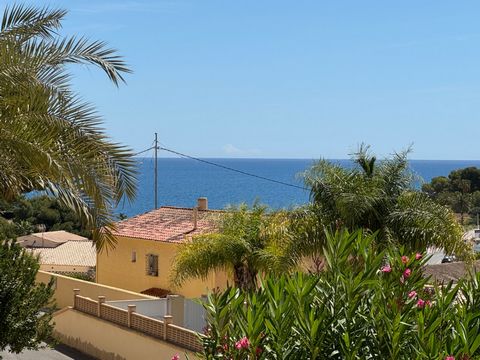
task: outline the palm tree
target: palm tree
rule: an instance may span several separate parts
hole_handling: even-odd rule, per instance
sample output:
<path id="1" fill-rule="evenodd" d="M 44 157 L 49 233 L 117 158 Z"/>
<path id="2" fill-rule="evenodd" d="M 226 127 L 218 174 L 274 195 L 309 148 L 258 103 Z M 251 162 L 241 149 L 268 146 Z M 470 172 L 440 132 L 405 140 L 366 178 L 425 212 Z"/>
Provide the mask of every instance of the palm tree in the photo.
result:
<path id="1" fill-rule="evenodd" d="M 115 86 L 124 81 L 122 74 L 130 72 L 123 59 L 103 42 L 74 37 L 64 38 L 57 34 L 66 11 L 17 5 L 5 10 L 0 30 L 0 197 L 11 199 L 20 194 L 36 190 L 55 196 L 64 204 L 76 211 L 87 228 L 92 231 L 98 248 L 113 244 L 114 238 L 111 233 L 114 228 L 112 210 L 121 199 L 133 200 L 136 190 L 136 176 L 132 152 L 126 148 L 110 141 L 100 127 L 101 119 L 92 106 L 81 101 L 78 95 L 71 90 L 70 79 L 66 66 L 70 64 L 88 64 L 96 66 L 103 70 Z"/>
<path id="2" fill-rule="evenodd" d="M 255 288 L 259 271 L 268 271 L 268 262 L 264 260 L 265 252 L 268 245 L 268 237 L 265 231 L 269 217 L 266 207 L 256 204 L 250 209 L 243 203 L 242 205 L 227 210 L 219 220 L 219 229 L 217 233 L 205 234 L 196 236 L 192 240 L 181 245 L 174 260 L 171 275 L 172 282 L 176 285 L 180 285 L 191 277 L 206 278 L 211 270 L 224 270 L 232 272 L 235 285 L 240 288 L 247 290 Z"/>
<path id="3" fill-rule="evenodd" d="M 358 229 L 365 229 L 372 232 L 378 232 L 377 240 L 378 246 L 383 247 L 390 244 L 403 245 L 411 249 L 423 250 L 431 246 L 443 248 L 449 253 L 465 253 L 467 247 L 462 240 L 462 230 L 451 210 L 432 201 L 427 195 L 415 190 L 413 173 L 409 170 L 407 158 L 409 150 L 394 154 L 392 158 L 377 162 L 375 157 L 370 154 L 368 146 L 361 146 L 359 151 L 353 156 L 355 166 L 349 169 L 326 160 L 320 160 L 304 174 L 305 183 L 311 188 L 311 196 L 316 216 L 322 221 L 323 225 L 333 229 L 343 227 L 351 231 Z M 308 252 L 308 243 L 300 242 L 304 247 Z"/>

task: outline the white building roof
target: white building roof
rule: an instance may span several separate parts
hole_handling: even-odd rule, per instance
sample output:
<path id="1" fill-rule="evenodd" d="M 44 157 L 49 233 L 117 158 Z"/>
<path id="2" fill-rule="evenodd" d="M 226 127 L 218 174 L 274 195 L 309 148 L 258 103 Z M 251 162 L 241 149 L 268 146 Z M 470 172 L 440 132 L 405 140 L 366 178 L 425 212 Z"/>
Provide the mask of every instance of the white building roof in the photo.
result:
<path id="1" fill-rule="evenodd" d="M 40 256 L 40 263 L 44 265 L 62 265 L 83 266 L 96 267 L 96 250 L 92 241 L 68 241 L 54 248 L 33 248 L 29 249 L 32 253 Z"/>

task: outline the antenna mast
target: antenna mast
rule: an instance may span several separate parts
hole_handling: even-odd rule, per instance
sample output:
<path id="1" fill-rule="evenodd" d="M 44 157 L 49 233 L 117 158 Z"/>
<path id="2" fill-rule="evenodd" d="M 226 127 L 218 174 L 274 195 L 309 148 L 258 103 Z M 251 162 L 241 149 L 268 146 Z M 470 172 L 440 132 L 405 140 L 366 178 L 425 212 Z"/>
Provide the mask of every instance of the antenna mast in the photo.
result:
<path id="1" fill-rule="evenodd" d="M 155 133 L 154 156 L 155 160 L 154 169 L 155 174 L 154 175 L 154 206 L 156 210 L 158 207 L 158 157 L 157 155 L 158 151 L 158 137 L 156 131 Z"/>

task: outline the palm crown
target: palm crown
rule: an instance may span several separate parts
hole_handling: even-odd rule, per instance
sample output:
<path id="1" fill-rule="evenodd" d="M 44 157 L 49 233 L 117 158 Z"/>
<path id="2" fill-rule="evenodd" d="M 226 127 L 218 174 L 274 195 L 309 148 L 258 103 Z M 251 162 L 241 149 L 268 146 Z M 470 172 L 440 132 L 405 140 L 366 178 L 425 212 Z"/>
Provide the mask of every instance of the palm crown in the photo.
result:
<path id="1" fill-rule="evenodd" d="M 345 227 L 350 230 L 361 228 L 374 232 L 378 231 L 378 245 L 383 246 L 390 244 L 403 245 L 412 249 L 422 250 L 431 246 L 444 248 L 448 252 L 464 252 L 466 247 L 462 240 L 462 230 L 451 210 L 434 202 L 425 195 L 414 188 L 414 176 L 408 167 L 407 155 L 409 151 L 394 154 L 392 158 L 376 163 L 376 158 L 369 153 L 368 147 L 362 146 L 352 159 L 356 165 L 351 170 L 325 160 L 321 160 L 305 173 L 305 182 L 311 189 L 311 196 L 316 210 L 325 225 L 329 227 Z"/>
<path id="2" fill-rule="evenodd" d="M 171 275 L 173 283 L 179 285 L 189 278 L 194 277 L 206 278 L 211 270 L 222 269 L 233 273 L 234 284 L 244 289 L 250 289 L 255 288 L 259 271 L 266 271 L 267 263 L 263 260 L 264 252 L 268 245 L 268 238 L 265 232 L 269 216 L 266 207 L 256 204 L 250 209 L 244 204 L 229 209 L 219 218 L 219 232 L 196 236 L 192 240 L 181 245 L 173 263 Z"/>
<path id="3" fill-rule="evenodd" d="M 66 11 L 22 6 L 14 6 L 5 10 L 0 31 L 0 196 L 10 199 L 21 193 L 37 190 L 41 190 L 58 197 L 63 203 L 74 209 L 88 228 L 93 231 L 93 237 L 98 248 L 113 244 L 115 238 L 110 234 L 114 228 L 112 210 L 122 198 L 133 199 L 136 191 L 135 164 L 130 150 L 109 140 L 100 128 L 101 119 L 92 106 L 81 101 L 70 87 L 70 76 L 65 66 L 69 64 L 89 64 L 100 67 L 115 85 L 124 81 L 122 74 L 130 71 L 120 56 L 102 42 L 73 37 L 64 39 L 57 34 Z"/>

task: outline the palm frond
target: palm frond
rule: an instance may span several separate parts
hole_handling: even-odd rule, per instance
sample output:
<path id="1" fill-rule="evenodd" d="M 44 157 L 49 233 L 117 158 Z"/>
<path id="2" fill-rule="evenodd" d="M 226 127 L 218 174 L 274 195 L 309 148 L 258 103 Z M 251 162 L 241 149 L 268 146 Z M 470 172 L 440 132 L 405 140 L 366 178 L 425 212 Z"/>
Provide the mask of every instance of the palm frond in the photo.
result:
<path id="1" fill-rule="evenodd" d="M 185 282 L 188 278 L 196 277 L 205 279 L 212 270 L 227 269 L 232 268 L 235 263 L 242 263 L 246 254 L 249 252 L 249 245 L 244 241 L 235 237 L 228 237 L 221 234 L 211 234 L 194 237 L 190 243 L 188 242 L 180 245 L 175 260 L 172 265 L 172 270 L 170 276 L 171 282 L 176 285 L 180 285 Z"/>
<path id="2" fill-rule="evenodd" d="M 468 255 L 468 246 L 462 240 L 462 229 L 451 210 L 432 201 L 427 195 L 417 192 L 406 192 L 400 196 L 396 209 L 389 214 L 388 221 L 389 228 L 397 242 L 414 249 L 425 249 L 432 246 L 440 248 L 444 248 L 447 253 L 456 253 L 459 255 Z"/>
<path id="3" fill-rule="evenodd" d="M 0 189 L 2 197 L 14 197 L 20 193 L 35 190 L 45 190 L 50 194 L 59 198 L 61 202 L 76 211 L 87 229 L 91 230 L 98 248 L 111 246 L 114 240 L 112 233 L 114 228 L 112 210 L 122 199 L 132 200 L 136 192 L 136 169 L 131 150 L 113 142 L 107 137 L 100 126 L 102 121 L 92 106 L 81 101 L 70 89 L 70 76 L 65 67 L 69 63 L 93 65 L 102 69 L 115 85 L 124 80 L 122 74 L 130 71 L 120 56 L 102 42 L 73 37 L 62 38 L 55 34 L 65 13 L 61 10 L 20 6 L 14 6 L 5 12 L 0 33 L 0 165 L 4 165 L 0 170 Z"/>
<path id="4" fill-rule="evenodd" d="M 409 168 L 407 157 L 411 148 L 395 154 L 390 158 L 385 159 L 376 164 L 375 157 L 371 155 L 367 146 L 362 145 L 353 160 L 360 166 L 352 168 L 343 168 L 338 165 L 322 159 L 305 173 L 305 184 L 311 188 L 311 197 L 317 208 L 317 212 L 323 216 L 325 223 L 331 228 L 342 226 L 351 231 L 358 229 L 367 229 L 371 232 L 378 232 L 377 243 L 384 246 L 393 242 L 404 244 L 418 250 L 423 250 L 429 246 L 444 247 L 447 251 L 466 254 L 461 237 L 461 230 L 452 213 L 446 208 L 433 202 L 414 189 L 414 175 Z"/>
<path id="5" fill-rule="evenodd" d="M 47 7 L 39 8 L 32 6 L 18 5 L 14 5 L 11 7 L 6 7 L 2 20 L 0 31 L 0 39 L 8 37 L 14 37 L 18 40 L 25 41 L 33 37 L 37 36 L 45 38 L 51 38 L 61 26 L 61 22 L 66 14 L 66 10 L 54 9 L 50 9 Z"/>

